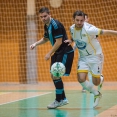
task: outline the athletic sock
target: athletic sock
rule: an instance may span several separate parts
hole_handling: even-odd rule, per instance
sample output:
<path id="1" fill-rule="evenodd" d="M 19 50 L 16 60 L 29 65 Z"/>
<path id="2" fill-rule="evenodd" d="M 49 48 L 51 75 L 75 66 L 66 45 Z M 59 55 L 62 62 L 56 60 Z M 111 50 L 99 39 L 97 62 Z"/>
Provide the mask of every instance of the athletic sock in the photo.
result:
<path id="1" fill-rule="evenodd" d="M 66 99 L 65 93 L 63 89 L 62 98 L 62 100 Z"/>
<path id="2" fill-rule="evenodd" d="M 98 90 L 94 89 L 93 84 L 86 80 L 85 82 L 79 84 L 83 85 L 81 86 L 83 87 L 90 92 L 91 92 L 95 95 L 98 95 L 99 94 Z"/>
<path id="3" fill-rule="evenodd" d="M 63 83 L 61 79 L 61 78 L 57 80 L 53 80 L 54 83 L 56 88 L 56 100 L 59 102 L 65 98 L 66 98 L 65 95 Z"/>

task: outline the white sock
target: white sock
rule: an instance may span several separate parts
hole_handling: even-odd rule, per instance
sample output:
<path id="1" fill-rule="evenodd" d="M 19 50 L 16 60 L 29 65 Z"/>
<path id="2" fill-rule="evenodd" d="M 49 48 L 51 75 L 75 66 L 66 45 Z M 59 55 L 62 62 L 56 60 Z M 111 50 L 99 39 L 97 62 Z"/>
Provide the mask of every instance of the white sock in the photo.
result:
<path id="1" fill-rule="evenodd" d="M 98 95 L 99 94 L 98 90 L 94 89 L 93 85 L 94 86 L 93 84 L 86 80 L 85 82 L 79 84 L 83 85 L 81 86 L 84 88 L 90 92 L 91 92 L 95 95 Z"/>

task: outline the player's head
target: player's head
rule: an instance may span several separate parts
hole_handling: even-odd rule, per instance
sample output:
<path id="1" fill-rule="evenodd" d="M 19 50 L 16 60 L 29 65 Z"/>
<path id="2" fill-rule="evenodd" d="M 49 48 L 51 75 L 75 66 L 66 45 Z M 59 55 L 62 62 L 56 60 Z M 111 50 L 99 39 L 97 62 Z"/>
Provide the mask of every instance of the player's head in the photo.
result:
<path id="1" fill-rule="evenodd" d="M 51 16 L 50 13 L 49 9 L 46 7 L 42 7 L 39 11 L 39 16 L 44 23 L 44 24 L 48 24 L 50 21 Z"/>
<path id="2" fill-rule="evenodd" d="M 89 19 L 88 14 L 85 14 L 85 22 L 89 22 Z"/>
<path id="3" fill-rule="evenodd" d="M 82 28 L 83 25 L 85 20 L 85 16 L 84 12 L 83 12 L 79 10 L 77 11 L 75 11 L 73 15 L 73 20 L 75 24 L 76 27 L 78 28 Z"/>

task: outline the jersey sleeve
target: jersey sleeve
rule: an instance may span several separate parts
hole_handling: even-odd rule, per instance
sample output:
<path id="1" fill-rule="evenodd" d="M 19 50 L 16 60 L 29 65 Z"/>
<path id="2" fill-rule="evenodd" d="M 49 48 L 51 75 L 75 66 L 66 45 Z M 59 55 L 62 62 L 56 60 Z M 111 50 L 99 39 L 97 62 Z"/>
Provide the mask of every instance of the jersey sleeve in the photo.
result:
<path id="1" fill-rule="evenodd" d="M 61 31 L 63 31 L 62 27 L 58 26 L 55 30 L 54 28 L 54 34 L 53 32 L 54 39 L 62 38 L 63 36 L 63 32 Z"/>
<path id="2" fill-rule="evenodd" d="M 87 28 L 87 33 L 91 35 L 100 35 L 101 29 L 98 28 L 92 25 L 89 25 L 91 26 Z"/>

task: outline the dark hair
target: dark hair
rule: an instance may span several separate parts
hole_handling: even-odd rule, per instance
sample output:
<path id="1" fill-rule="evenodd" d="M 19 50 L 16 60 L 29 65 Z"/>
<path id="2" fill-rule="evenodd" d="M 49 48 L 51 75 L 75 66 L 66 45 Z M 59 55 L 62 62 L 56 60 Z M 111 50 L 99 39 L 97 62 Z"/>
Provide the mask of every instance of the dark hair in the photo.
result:
<path id="1" fill-rule="evenodd" d="M 83 16 L 85 19 L 85 13 L 79 10 L 78 10 L 74 12 L 73 16 L 74 20 L 76 16 Z"/>
<path id="2" fill-rule="evenodd" d="M 46 7 L 42 7 L 39 11 L 39 13 L 44 13 L 45 12 L 49 14 L 50 12 L 48 8 Z"/>

